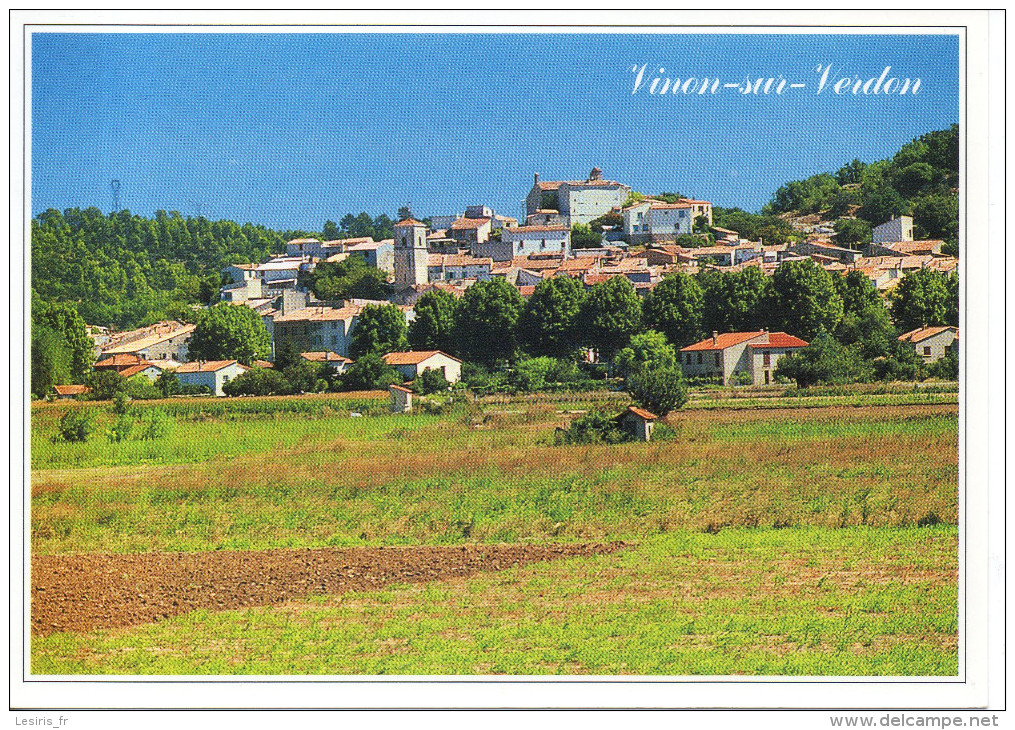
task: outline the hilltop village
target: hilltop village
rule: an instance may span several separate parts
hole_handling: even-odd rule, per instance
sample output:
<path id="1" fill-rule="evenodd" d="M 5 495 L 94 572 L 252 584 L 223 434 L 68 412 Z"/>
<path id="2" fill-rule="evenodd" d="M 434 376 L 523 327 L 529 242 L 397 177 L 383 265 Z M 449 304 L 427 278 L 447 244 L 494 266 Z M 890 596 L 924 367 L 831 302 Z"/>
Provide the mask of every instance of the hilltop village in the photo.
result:
<path id="1" fill-rule="evenodd" d="M 878 294 L 887 294 L 913 272 L 930 270 L 947 276 L 957 271 L 958 259 L 942 253 L 941 240 L 914 240 L 913 217 L 897 216 L 874 228 L 871 242 L 856 249 L 832 243 L 833 228 L 818 221 L 796 223 L 800 235 L 795 242 L 773 244 L 745 238 L 738 231 L 714 226 L 711 202 L 672 194 L 640 195 L 625 183 L 606 178 L 594 167 L 584 180 L 542 180 L 537 172 L 527 196 L 524 222 L 481 205 L 467 206 L 462 213 L 417 219 L 410 214 L 395 224 L 393 238 L 378 240 L 368 237 L 322 240 L 306 237 L 288 241 L 285 252 L 260 261 L 228 265 L 222 272 L 221 302 L 252 309 L 263 321 L 270 343 L 267 356 L 246 364 L 234 358 L 206 361 L 192 357 L 187 348 L 196 325 L 170 321 L 119 334 L 92 327 L 97 370 L 112 369 L 126 377 L 143 374 L 153 381 L 170 369 L 182 383 L 223 395 L 223 386 L 253 366 L 270 368 L 281 351 L 295 352 L 340 374 L 354 362 L 354 337 L 365 308 L 388 304 L 397 308 L 409 328 L 416 317 L 416 304 L 429 292 L 442 291 L 460 301 L 476 283 L 503 280 L 524 300 L 531 298 L 540 283 L 566 276 L 588 292 L 619 277 L 643 300 L 670 275 L 755 270 L 768 279 L 788 263 L 808 261 L 837 277 L 862 276 Z M 807 345 L 811 332 L 785 330 L 716 331 L 699 342 L 677 342 L 680 366 L 688 377 L 709 377 L 720 383 L 771 384 L 777 359 Z M 316 272 L 357 259 L 388 287 L 387 298 L 319 299 L 311 285 Z M 383 354 L 409 381 L 428 367 L 440 368 L 450 383 L 459 378 L 462 361 L 435 347 Z M 927 363 L 936 361 L 953 349 L 958 336 L 958 327 L 922 325 L 901 335 Z M 86 386 L 60 386 L 60 396 L 79 395 Z M 594 363 L 605 353 L 587 346 L 583 358 Z M 757 350 L 757 362 L 746 354 Z"/>

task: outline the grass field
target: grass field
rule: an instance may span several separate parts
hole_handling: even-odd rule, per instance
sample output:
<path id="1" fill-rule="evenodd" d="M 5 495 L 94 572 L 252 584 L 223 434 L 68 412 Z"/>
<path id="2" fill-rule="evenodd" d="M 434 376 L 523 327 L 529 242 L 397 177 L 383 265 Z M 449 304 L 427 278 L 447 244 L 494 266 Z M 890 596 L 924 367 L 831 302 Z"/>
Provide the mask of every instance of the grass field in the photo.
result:
<path id="1" fill-rule="evenodd" d="M 32 409 L 32 548 L 35 553 L 185 551 L 367 545 L 624 540 L 635 546 L 616 554 L 564 560 L 469 578 L 289 602 L 285 607 L 188 614 L 153 625 L 82 635 L 60 634 L 32 640 L 32 666 L 35 673 L 407 673 L 890 674 L 955 674 L 957 670 L 957 410 L 954 392 L 819 395 L 825 407 L 785 397 L 752 409 L 749 399 L 671 414 L 672 443 L 552 447 L 553 428 L 569 421 L 568 412 L 615 400 L 613 395 L 495 401 L 447 415 L 385 415 L 380 397 L 347 400 L 319 398 L 312 407 L 271 399 L 176 405 L 173 433 L 159 440 L 111 443 L 100 433 L 84 444 L 54 443 L 50 438 L 67 406 L 49 403 Z"/>

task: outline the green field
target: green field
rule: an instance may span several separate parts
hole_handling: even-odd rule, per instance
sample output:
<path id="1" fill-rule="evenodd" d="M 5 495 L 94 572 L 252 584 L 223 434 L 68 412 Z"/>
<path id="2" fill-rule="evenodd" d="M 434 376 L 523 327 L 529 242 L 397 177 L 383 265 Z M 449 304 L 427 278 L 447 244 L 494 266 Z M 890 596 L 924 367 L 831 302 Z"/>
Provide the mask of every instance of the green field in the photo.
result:
<path id="1" fill-rule="evenodd" d="M 483 403 L 437 415 L 384 414 L 383 399 L 274 399 L 176 403 L 172 433 L 158 440 L 112 443 L 102 434 L 114 415 L 99 412 L 100 430 L 84 445 L 51 441 L 65 404 L 36 405 L 32 420 L 32 548 L 35 553 L 185 551 L 364 545 L 624 540 L 635 545 L 616 554 L 559 561 L 474 577 L 288 602 L 284 607 L 186 614 L 154 625 L 82 635 L 60 634 L 32 640 L 32 666 L 35 673 L 463 673 L 946 675 L 957 673 L 957 411 L 954 392 L 819 397 L 834 401 L 824 407 L 800 407 L 801 398 L 777 398 L 782 408 L 701 408 L 670 414 L 671 443 L 553 447 L 552 431 L 572 418 L 567 412 L 617 400 L 610 394 Z"/>

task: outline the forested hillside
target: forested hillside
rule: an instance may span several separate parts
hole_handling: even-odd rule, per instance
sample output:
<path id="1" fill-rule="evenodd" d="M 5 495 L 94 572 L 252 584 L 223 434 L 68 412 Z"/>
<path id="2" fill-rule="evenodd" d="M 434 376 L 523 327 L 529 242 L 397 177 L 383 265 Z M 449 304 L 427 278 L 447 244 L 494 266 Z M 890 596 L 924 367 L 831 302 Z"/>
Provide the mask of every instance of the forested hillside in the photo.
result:
<path id="1" fill-rule="evenodd" d="M 886 221 L 894 215 L 910 215 L 914 218 L 916 238 L 942 239 L 947 243 L 946 252 L 957 253 L 958 228 L 959 138 L 958 124 L 948 129 L 930 132 L 905 145 L 891 158 L 867 164 L 855 159 L 834 173 L 824 173 L 782 185 L 762 212 L 773 214 L 805 214 L 820 213 L 829 220 L 852 214 L 861 222 L 862 231 L 853 225 L 843 243 L 853 243 L 869 237 L 869 229 Z"/>
<path id="2" fill-rule="evenodd" d="M 243 225 L 227 220 L 211 221 L 204 218 L 183 218 L 179 213 L 159 211 L 153 219 L 123 211 L 106 215 L 96 208 L 45 211 L 32 221 L 31 240 L 32 288 L 43 301 L 71 303 L 89 324 L 126 329 L 169 318 L 188 318 L 191 304 L 207 302 L 217 296 L 222 268 L 229 263 L 257 261 L 268 255 L 284 251 L 285 242 L 300 232 L 282 232 L 247 223 Z"/>

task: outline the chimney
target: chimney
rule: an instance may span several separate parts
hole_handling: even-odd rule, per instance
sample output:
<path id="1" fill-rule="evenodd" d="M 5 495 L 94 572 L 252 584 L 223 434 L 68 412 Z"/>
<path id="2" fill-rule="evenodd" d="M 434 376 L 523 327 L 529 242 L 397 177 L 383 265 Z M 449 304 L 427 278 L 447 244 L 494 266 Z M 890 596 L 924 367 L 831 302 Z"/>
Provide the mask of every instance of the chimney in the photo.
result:
<path id="1" fill-rule="evenodd" d="M 718 347 L 719 342 L 718 341 L 718 333 L 717 331 L 713 331 L 712 336 L 713 342 L 713 346 Z"/>
<path id="2" fill-rule="evenodd" d="M 534 184 L 538 184 L 539 180 L 539 173 L 537 172 L 535 173 L 534 174 Z"/>

